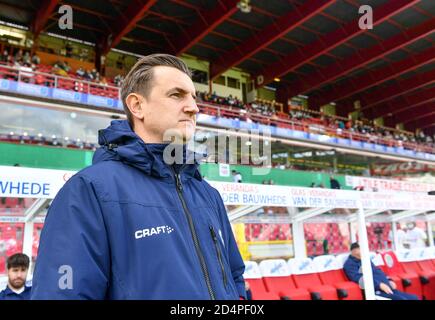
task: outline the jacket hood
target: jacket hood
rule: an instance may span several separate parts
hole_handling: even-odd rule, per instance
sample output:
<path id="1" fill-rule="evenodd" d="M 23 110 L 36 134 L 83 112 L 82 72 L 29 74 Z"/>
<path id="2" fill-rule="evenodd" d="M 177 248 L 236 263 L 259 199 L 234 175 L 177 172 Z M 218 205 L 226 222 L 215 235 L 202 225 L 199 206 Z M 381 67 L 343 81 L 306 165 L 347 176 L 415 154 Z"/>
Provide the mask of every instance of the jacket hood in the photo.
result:
<path id="1" fill-rule="evenodd" d="M 165 163 L 163 155 L 166 147 L 170 144 L 162 143 L 145 143 L 132 129 L 127 120 L 112 120 L 110 126 L 105 129 L 99 130 L 99 135 L 98 142 L 101 147 L 97 149 L 93 157 L 93 164 L 105 161 L 120 161 L 136 168 L 149 175 L 164 178 L 173 178 L 173 173 L 172 169 L 176 171 L 182 170 L 182 174 L 202 180 L 202 178 L 198 170 L 198 160 L 206 155 L 200 155 L 187 149 L 187 145 L 177 146 L 182 148 L 182 164 L 169 164 Z M 175 145 L 169 148 L 176 149 Z"/>

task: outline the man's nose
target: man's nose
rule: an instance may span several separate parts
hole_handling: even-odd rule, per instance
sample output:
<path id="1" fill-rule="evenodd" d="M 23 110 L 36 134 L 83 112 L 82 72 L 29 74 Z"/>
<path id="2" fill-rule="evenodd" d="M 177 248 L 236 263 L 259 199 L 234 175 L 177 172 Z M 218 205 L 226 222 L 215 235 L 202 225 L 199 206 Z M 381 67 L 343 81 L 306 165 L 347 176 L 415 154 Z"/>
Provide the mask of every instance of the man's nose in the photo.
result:
<path id="1" fill-rule="evenodd" d="M 190 98 L 186 105 L 184 109 L 184 111 L 188 113 L 195 114 L 199 113 L 199 109 L 197 105 L 196 100 L 192 98 Z"/>

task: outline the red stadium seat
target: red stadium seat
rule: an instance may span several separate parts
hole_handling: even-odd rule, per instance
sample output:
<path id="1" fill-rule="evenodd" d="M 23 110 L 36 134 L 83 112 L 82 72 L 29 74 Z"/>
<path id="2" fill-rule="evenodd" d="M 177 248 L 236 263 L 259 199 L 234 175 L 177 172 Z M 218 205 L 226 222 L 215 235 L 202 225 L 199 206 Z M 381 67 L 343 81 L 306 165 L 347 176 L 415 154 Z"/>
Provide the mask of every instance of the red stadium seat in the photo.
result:
<path id="1" fill-rule="evenodd" d="M 394 280 L 397 285 L 400 281 L 402 283 L 403 289 L 406 293 L 416 294 L 421 300 L 423 296 L 423 290 L 420 281 L 419 275 L 415 272 L 406 272 L 402 265 L 398 260 L 397 257 L 393 251 L 388 251 L 381 253 L 385 266 L 385 270 L 387 275 Z"/>
<path id="2" fill-rule="evenodd" d="M 397 257 L 399 261 L 402 265 L 405 272 L 410 273 L 418 273 L 422 287 L 423 293 L 424 298 L 428 300 L 435 300 L 435 271 L 431 269 L 423 268 L 419 263 L 420 261 L 427 260 L 427 252 L 424 247 L 420 249 L 405 250 L 397 252 Z"/>
<path id="3" fill-rule="evenodd" d="M 424 251 L 423 255 L 422 260 L 419 260 L 418 263 L 422 269 L 422 270 L 427 271 L 435 271 L 435 264 L 432 262 L 434 261 L 433 258 L 435 255 L 435 251 L 432 247 L 428 247 L 423 249 Z"/>
<path id="4" fill-rule="evenodd" d="M 269 292 L 266 288 L 261 274 L 260 269 L 257 263 L 253 261 L 245 261 L 245 270 L 244 277 L 245 281 L 249 283 L 252 295 L 252 300 L 278 300 L 280 299 L 279 295 L 273 292 Z"/>
<path id="5" fill-rule="evenodd" d="M 296 288 L 295 284 L 291 276 L 286 262 L 282 259 L 272 259 L 270 260 L 265 260 L 261 261 L 259 265 L 261 273 L 263 277 L 266 288 L 269 292 L 273 292 L 277 294 L 281 299 L 300 300 L 310 300 L 311 294 L 305 289 Z"/>
<path id="6" fill-rule="evenodd" d="M 297 287 L 301 289 L 305 289 L 309 291 L 313 299 L 318 300 L 337 300 L 339 299 L 336 288 L 330 285 L 326 285 L 322 284 L 319 276 L 316 272 L 313 262 L 310 258 L 302 258 L 298 259 L 291 259 L 287 262 L 294 281 Z"/>
<path id="7" fill-rule="evenodd" d="M 336 288 L 340 300 L 363 300 L 363 296 L 362 292 L 360 288 L 356 283 L 349 281 L 346 277 L 335 256 L 331 255 L 326 255 L 322 256 L 314 257 L 313 262 L 320 278 L 321 282 L 326 285 L 330 285 Z"/>

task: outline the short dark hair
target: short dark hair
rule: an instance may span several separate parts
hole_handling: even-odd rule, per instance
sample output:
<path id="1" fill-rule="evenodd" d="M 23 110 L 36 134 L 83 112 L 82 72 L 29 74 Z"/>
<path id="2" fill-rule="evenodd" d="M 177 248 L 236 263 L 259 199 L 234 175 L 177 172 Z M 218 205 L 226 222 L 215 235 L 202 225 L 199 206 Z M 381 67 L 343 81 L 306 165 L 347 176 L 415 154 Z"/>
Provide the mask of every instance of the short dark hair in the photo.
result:
<path id="1" fill-rule="evenodd" d="M 350 249 L 351 251 L 355 249 L 360 248 L 359 244 L 357 242 L 353 242 L 355 243 L 352 243 Z"/>
<path id="2" fill-rule="evenodd" d="M 7 268 L 8 270 L 12 268 L 25 267 L 23 268 L 28 269 L 29 267 L 30 260 L 28 256 L 25 254 L 21 253 L 17 253 L 7 258 Z"/>
<path id="3" fill-rule="evenodd" d="M 146 97 L 149 93 L 152 87 L 153 72 L 152 69 L 158 66 L 166 66 L 175 68 L 185 73 L 191 78 L 192 74 L 187 65 L 180 59 L 172 55 L 166 54 L 150 54 L 138 60 L 128 73 L 123 82 L 121 89 L 121 97 L 128 120 L 133 129 L 133 120 L 132 115 L 126 103 L 127 96 L 131 93 L 140 93 Z"/>

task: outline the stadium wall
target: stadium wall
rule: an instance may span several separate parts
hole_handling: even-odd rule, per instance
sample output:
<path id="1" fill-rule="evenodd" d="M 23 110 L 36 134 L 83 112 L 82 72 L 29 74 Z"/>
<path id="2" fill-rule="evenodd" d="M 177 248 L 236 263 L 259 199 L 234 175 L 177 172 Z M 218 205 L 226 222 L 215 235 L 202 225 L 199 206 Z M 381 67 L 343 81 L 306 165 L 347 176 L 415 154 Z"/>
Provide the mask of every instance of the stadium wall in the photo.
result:
<path id="1" fill-rule="evenodd" d="M 24 167 L 73 170 L 79 170 L 92 164 L 93 151 L 87 150 L 78 150 L 44 146 L 30 145 L 22 145 L 11 143 L 0 143 L 0 165 L 12 166 L 18 164 Z"/>

